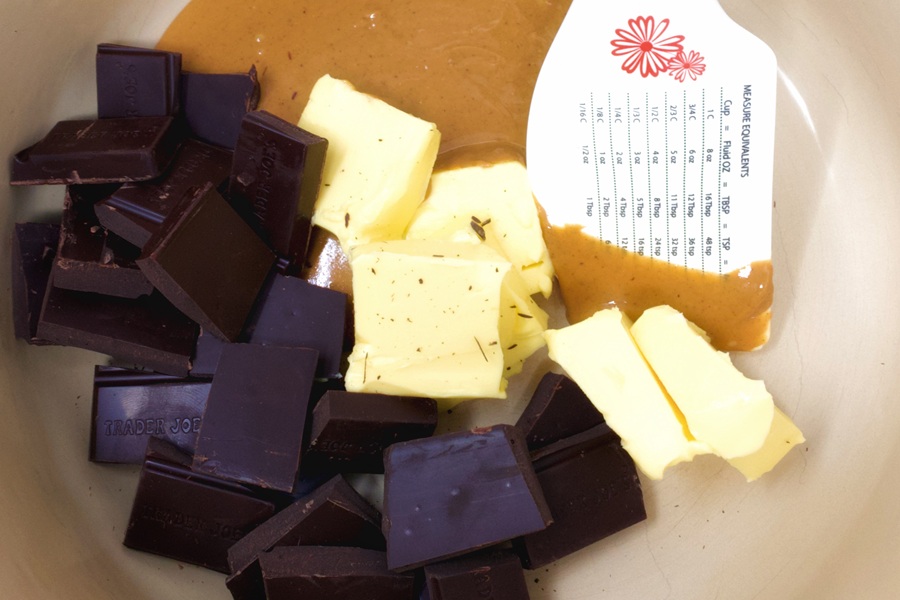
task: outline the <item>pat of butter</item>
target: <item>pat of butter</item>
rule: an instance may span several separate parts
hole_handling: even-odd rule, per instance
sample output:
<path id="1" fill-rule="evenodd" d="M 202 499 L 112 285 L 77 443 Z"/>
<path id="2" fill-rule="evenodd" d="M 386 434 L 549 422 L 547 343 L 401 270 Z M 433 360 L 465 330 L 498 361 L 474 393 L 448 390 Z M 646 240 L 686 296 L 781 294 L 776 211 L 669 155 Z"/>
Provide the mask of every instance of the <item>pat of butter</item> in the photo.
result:
<path id="1" fill-rule="evenodd" d="M 661 382 L 684 416 L 691 433 L 697 440 L 707 443 L 715 453 L 727 459 L 748 455 L 760 449 L 771 429 L 774 411 L 774 403 L 763 382 L 747 378 L 734 367 L 728 354 L 716 351 L 709 343 L 703 331 L 691 323 L 678 311 L 668 306 L 657 306 L 645 311 L 632 327 L 631 332 L 640 350 Z"/>
<path id="2" fill-rule="evenodd" d="M 796 445 L 803 443 L 805 439 L 799 428 L 791 421 L 789 417 L 776 407 L 770 430 L 765 441 L 760 449 L 749 455 L 728 460 L 729 463 L 743 474 L 748 482 L 753 481 L 772 470 L 777 463 Z"/>
<path id="3" fill-rule="evenodd" d="M 529 295 L 541 292 L 546 298 L 551 294 L 554 271 L 543 237 L 537 209 L 524 165 L 514 160 L 487 166 L 472 166 L 433 173 L 427 197 L 413 217 L 406 235 L 407 239 L 482 240 L 507 258 L 522 277 Z"/>
<path id="4" fill-rule="evenodd" d="M 580 387 L 603 415 L 609 425 L 622 439 L 622 445 L 645 475 L 653 479 L 660 479 L 667 467 L 710 451 L 706 445 L 690 438 L 687 428 L 678 410 L 660 386 L 629 333 L 630 321 L 617 309 L 600 310 L 588 319 L 558 330 L 547 330 L 545 335 L 550 355 Z"/>
<path id="5" fill-rule="evenodd" d="M 315 85 L 298 123 L 300 127 L 327 139 L 328 145 L 320 190 L 313 217 L 313 223 L 327 229 L 338 238 L 345 253 L 354 246 L 369 242 L 402 238 L 408 224 L 425 195 L 440 142 L 440 134 L 435 125 L 407 114 L 374 97 L 357 91 L 350 83 L 324 75 Z"/>
<path id="6" fill-rule="evenodd" d="M 356 342 L 350 357 L 345 380 L 347 391 L 445 398 L 505 398 L 504 355 L 500 331 L 500 315 L 504 281 L 511 268 L 511 264 L 495 251 L 482 244 L 402 240 L 374 243 L 356 247 L 351 252 Z"/>

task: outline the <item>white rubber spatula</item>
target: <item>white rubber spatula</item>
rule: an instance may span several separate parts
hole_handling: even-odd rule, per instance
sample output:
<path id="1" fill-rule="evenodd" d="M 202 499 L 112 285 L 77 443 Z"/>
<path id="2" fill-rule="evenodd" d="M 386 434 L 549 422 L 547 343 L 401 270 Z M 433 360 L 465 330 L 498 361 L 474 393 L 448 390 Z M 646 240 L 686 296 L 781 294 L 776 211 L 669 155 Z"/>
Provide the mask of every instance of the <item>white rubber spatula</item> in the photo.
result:
<path id="1" fill-rule="evenodd" d="M 582 224 L 586 233 L 636 253 L 708 272 L 726 273 L 771 257 L 771 207 L 775 109 L 776 61 L 770 48 L 731 20 L 714 0 L 618 2 L 574 0 L 541 68 L 532 100 L 527 137 L 527 164 L 533 190 L 552 225 Z"/>

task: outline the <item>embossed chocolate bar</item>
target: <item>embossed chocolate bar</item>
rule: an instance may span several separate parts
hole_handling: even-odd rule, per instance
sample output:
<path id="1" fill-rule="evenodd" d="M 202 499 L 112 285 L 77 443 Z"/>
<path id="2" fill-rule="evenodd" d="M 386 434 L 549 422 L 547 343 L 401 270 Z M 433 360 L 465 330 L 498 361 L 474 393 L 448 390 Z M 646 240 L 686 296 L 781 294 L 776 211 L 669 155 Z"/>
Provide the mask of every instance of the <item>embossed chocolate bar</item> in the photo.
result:
<path id="1" fill-rule="evenodd" d="M 235 150 L 228 194 L 234 199 L 240 199 L 249 204 L 266 234 L 267 240 L 276 252 L 286 257 L 299 268 L 305 259 L 310 237 L 312 215 L 321 179 L 328 141 L 264 111 L 253 111 L 244 116 Z"/>
<path id="2" fill-rule="evenodd" d="M 183 130 L 173 117 L 136 117 L 128 118 L 62 121 L 56 124 L 42 140 L 16 154 L 12 160 L 10 185 L 61 184 L 90 184 L 144 181 L 160 176 L 173 158 L 183 139 Z"/>
<path id="3" fill-rule="evenodd" d="M 148 371 L 138 371 L 114 367 L 96 366 L 94 374 L 92 420 L 90 444 L 90 460 L 99 462 L 140 464 L 143 460 L 148 439 L 153 436 L 167 441 L 185 451 L 193 451 L 210 388 L 210 382 L 175 377 Z"/>
<path id="4" fill-rule="evenodd" d="M 97 46 L 96 61 L 96 74 L 98 109 L 98 117 L 105 118 L 154 116 L 174 116 L 178 113 L 180 98 L 180 82 L 182 58 L 180 53 L 104 43 Z"/>
<path id="5" fill-rule="evenodd" d="M 254 528 L 274 514 L 275 507 L 270 501 L 259 498 L 248 487 L 192 472 L 189 467 L 191 457 L 173 446 L 155 438 L 150 438 L 124 539 L 125 546 L 138 550 L 154 553 L 222 572 L 228 573 L 227 549 Z"/>

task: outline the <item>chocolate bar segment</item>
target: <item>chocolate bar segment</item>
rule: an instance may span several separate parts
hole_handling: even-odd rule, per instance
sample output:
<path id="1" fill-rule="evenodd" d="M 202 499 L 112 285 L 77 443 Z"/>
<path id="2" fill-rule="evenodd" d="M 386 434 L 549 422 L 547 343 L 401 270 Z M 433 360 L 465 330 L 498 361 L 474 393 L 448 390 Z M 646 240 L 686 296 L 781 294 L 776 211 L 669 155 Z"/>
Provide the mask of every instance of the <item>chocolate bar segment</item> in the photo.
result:
<path id="1" fill-rule="evenodd" d="M 172 160 L 183 139 L 183 131 L 173 117 L 137 117 L 131 118 L 61 121 L 54 126 L 44 139 L 15 155 L 12 165 L 10 185 L 59 184 L 97 184 L 148 180 L 160 176 Z"/>
<path id="2" fill-rule="evenodd" d="M 295 546 L 291 547 L 279 547 L 263 554 L 260 560 L 264 579 L 267 600 L 359 600 L 414 600 L 415 580 L 413 576 L 393 573 L 387 569 L 384 552 L 358 548 L 338 547 Z"/>
<path id="3" fill-rule="evenodd" d="M 311 349 L 264 346 L 252 344 L 230 344 L 224 348 L 213 382 L 197 442 L 193 465 L 195 471 L 231 480 L 282 491 L 292 492 L 298 471 L 308 404 L 317 362 L 317 352 Z"/>
<path id="4" fill-rule="evenodd" d="M 260 293 L 256 306 L 247 322 L 245 333 L 248 342 L 262 344 L 313 348 L 319 352 L 318 377 L 331 378 L 340 376 L 347 298 L 345 294 L 310 284 L 300 279 L 273 272 Z"/>
<path id="5" fill-rule="evenodd" d="M 546 528 L 553 521 L 529 458 L 524 438 L 519 430 L 510 425 L 498 425 L 493 427 L 426 438 L 396 444 L 387 449 L 384 457 L 385 469 L 383 529 L 387 543 L 388 566 L 392 570 L 403 571 L 463 554 Z"/>
<path id="6" fill-rule="evenodd" d="M 35 345 L 44 345 L 48 342 L 37 337 L 37 330 L 40 314 L 59 240 L 60 226 L 56 224 L 34 223 L 16 223 L 14 230 L 11 259 L 11 287 L 14 331 L 16 337 Z"/>
<path id="7" fill-rule="evenodd" d="M 167 441 L 185 451 L 193 451 L 210 388 L 210 382 L 173 377 L 153 372 L 99 366 L 95 367 L 90 448 L 90 460 L 96 462 L 141 464 L 149 438 L 154 437 Z"/>
<path id="8" fill-rule="evenodd" d="M 308 495 L 300 499 L 255 529 L 229 549 L 228 558 L 231 574 L 226 583 L 235 600 L 266 600 L 258 559 L 262 553 L 280 546 L 313 545 L 324 546 L 352 546 L 384 551 L 385 543 L 380 527 L 381 515 L 347 483 L 343 476 L 337 475 Z"/>
<path id="9" fill-rule="evenodd" d="M 130 298 L 149 294 L 154 290 L 152 285 L 138 267 L 135 261 L 139 255 L 139 249 L 101 227 L 94 213 L 94 204 L 98 198 L 106 197 L 112 190 L 109 186 L 67 186 L 62 222 L 62 229 L 53 272 L 54 285 L 60 288 Z"/>
<path id="10" fill-rule="evenodd" d="M 248 112 L 256 109 L 259 101 L 260 90 L 255 65 L 245 74 L 213 74 L 182 72 L 181 82 L 182 94 L 182 112 L 191 134 L 202 141 L 234 150 L 240 131 L 241 121 Z"/>
<path id="11" fill-rule="evenodd" d="M 424 570 L 426 587 L 431 600 L 468 600 L 484 598 L 494 600 L 529 600 L 529 595 L 522 566 L 518 556 L 508 551 L 495 551 L 474 554 L 444 562 L 426 566 Z"/>
<path id="12" fill-rule="evenodd" d="M 514 544 L 526 568 L 536 569 L 564 557 L 646 518 L 641 485 L 633 460 L 622 447 L 618 436 L 604 423 L 589 430 L 550 445 L 532 454 L 535 469 L 555 522 L 545 530 L 527 535 L 515 540 Z"/>
<path id="13" fill-rule="evenodd" d="M 165 556 L 221 572 L 227 573 L 227 549 L 274 513 L 273 503 L 256 497 L 247 487 L 194 473 L 183 464 L 191 459 L 173 447 L 166 447 L 165 443 L 152 438 L 141 472 L 124 540 L 126 547 Z"/>
<path id="14" fill-rule="evenodd" d="M 126 299 L 85 292 L 65 290 L 53 286 L 52 279 L 45 298 L 37 330 L 37 336 L 52 343 L 81 348 L 107 354 L 130 364 L 181 377 L 188 375 L 190 360 L 198 332 L 196 324 L 177 310 L 157 292 L 135 299 Z"/>
<path id="15" fill-rule="evenodd" d="M 604 418 L 575 382 L 564 375 L 555 373 L 548 373 L 543 376 L 525 409 L 515 425 L 523 431 L 530 450 L 534 450 L 604 423 Z"/>
<path id="16" fill-rule="evenodd" d="M 160 179 L 144 183 L 123 185 L 106 199 L 97 203 L 94 208 L 97 217 L 102 225 L 139 248 L 143 248 L 152 235 L 158 231 L 166 217 L 170 214 L 179 201 L 193 188 L 198 188 L 207 183 L 217 186 L 228 177 L 232 155 L 229 151 L 188 138 L 184 143 L 166 174 Z"/>
<path id="17" fill-rule="evenodd" d="M 392 444 L 432 435 L 437 425 L 437 404 L 433 399 L 338 391 L 329 391 L 319 400 L 313 411 L 310 442 L 303 459 L 304 468 L 342 472 L 384 473 L 383 451 Z"/>
<path id="18" fill-rule="evenodd" d="M 231 199 L 241 199 L 249 204 L 266 234 L 267 240 L 277 253 L 286 257 L 298 266 L 302 266 L 309 243 L 312 215 L 321 179 L 328 141 L 264 111 L 252 111 L 244 117 L 235 149 L 229 189 Z"/>
<path id="19" fill-rule="evenodd" d="M 104 43 L 98 45 L 96 56 L 96 73 L 98 108 L 98 117 L 105 118 L 160 116 L 174 116 L 178 113 L 180 98 L 181 54 L 156 50 Z"/>
<path id="20" fill-rule="evenodd" d="M 198 323 L 203 329 L 229 341 L 235 340 L 240 333 L 275 259 L 273 254 L 252 230 L 211 185 L 207 184 L 184 198 L 164 222 L 159 230 L 146 244 L 138 265 L 154 286 L 173 304 Z"/>

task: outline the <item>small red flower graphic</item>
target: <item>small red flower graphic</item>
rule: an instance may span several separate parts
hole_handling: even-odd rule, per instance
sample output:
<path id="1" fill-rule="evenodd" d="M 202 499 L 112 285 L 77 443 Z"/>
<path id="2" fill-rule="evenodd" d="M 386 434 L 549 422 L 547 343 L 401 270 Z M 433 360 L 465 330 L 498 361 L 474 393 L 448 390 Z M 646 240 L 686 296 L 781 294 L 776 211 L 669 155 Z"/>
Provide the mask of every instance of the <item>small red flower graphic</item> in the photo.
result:
<path id="1" fill-rule="evenodd" d="M 697 52 L 692 50 L 686 56 L 683 50 L 668 63 L 669 74 L 675 78 L 678 82 L 684 82 L 686 77 L 689 76 L 691 80 L 696 81 L 698 77 L 704 73 L 706 66 L 704 63 L 704 57 Z"/>
<path id="2" fill-rule="evenodd" d="M 651 76 L 656 77 L 659 73 L 667 71 L 669 63 L 678 53 L 683 51 L 682 42 L 685 36 L 679 35 L 662 38 L 669 25 L 669 19 L 663 19 L 657 24 L 653 16 L 629 19 L 629 30 L 623 29 L 616 29 L 617 38 L 610 42 L 614 46 L 613 55 L 626 57 L 621 69 L 633 74 L 640 66 L 640 73 L 645 78 Z"/>

